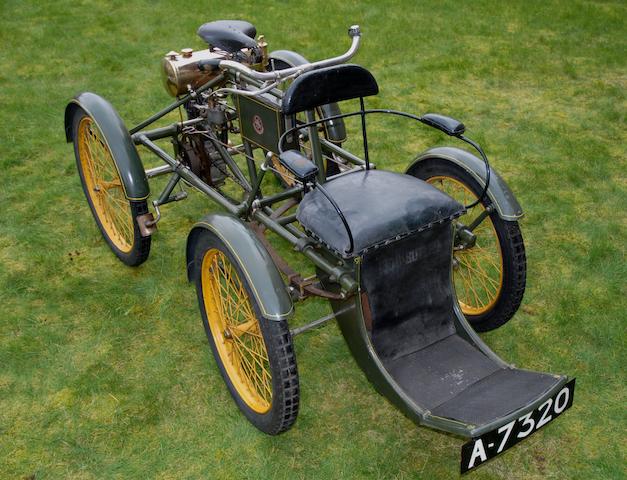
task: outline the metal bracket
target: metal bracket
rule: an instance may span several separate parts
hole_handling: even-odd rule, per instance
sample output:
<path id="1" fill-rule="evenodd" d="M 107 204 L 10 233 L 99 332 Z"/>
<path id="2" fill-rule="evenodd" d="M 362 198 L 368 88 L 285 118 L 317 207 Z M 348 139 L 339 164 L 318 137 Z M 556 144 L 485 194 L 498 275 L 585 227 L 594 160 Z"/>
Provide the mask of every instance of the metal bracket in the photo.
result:
<path id="1" fill-rule="evenodd" d="M 155 221 L 153 216 L 151 212 L 145 214 L 139 215 L 136 218 L 140 232 L 142 237 L 148 237 L 155 233 L 156 233 L 157 229 L 156 225 L 157 221 Z"/>

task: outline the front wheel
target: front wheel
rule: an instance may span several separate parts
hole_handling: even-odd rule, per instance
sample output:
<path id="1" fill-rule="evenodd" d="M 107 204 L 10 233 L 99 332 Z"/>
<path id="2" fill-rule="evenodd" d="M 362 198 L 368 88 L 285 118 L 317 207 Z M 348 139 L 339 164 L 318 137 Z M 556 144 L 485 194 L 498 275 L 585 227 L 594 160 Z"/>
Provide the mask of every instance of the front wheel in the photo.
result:
<path id="1" fill-rule="evenodd" d="M 81 109 L 77 109 L 73 119 L 73 142 L 77 166 L 84 193 L 96 222 L 104 238 L 115 255 L 124 263 L 130 266 L 138 266 L 148 258 L 152 237 L 141 235 L 137 217 L 148 213 L 147 200 L 128 200 L 125 195 L 123 183 L 106 139 L 93 118 Z"/>
<path id="2" fill-rule="evenodd" d="M 471 231 L 475 238 L 468 244 L 457 234 L 453 255 L 453 278 L 457 297 L 461 310 L 474 329 L 481 332 L 493 330 L 509 321 L 517 311 L 521 303 L 525 289 L 526 277 L 526 257 L 522 235 L 517 221 L 506 221 L 500 218 L 495 210 L 487 216 L 484 211 L 492 204 L 486 196 L 482 201 L 457 220 L 458 233 L 462 228 L 472 226 L 476 219 L 484 214 L 485 218 Z M 431 184 L 449 195 L 464 205 L 468 205 L 476 201 L 483 191 L 483 187 L 465 170 L 456 164 L 441 158 L 428 158 L 416 164 L 408 173 Z"/>
<path id="3" fill-rule="evenodd" d="M 237 405 L 251 423 L 266 434 L 275 435 L 290 429 L 297 417 L 299 404 L 299 380 L 291 335 L 286 320 L 269 320 L 263 317 L 248 281 L 236 259 L 236 252 L 231 251 L 219 237 L 212 232 L 206 231 L 198 241 L 194 257 L 198 267 L 195 280 L 197 293 L 203 324 L 218 367 L 229 390 Z"/>

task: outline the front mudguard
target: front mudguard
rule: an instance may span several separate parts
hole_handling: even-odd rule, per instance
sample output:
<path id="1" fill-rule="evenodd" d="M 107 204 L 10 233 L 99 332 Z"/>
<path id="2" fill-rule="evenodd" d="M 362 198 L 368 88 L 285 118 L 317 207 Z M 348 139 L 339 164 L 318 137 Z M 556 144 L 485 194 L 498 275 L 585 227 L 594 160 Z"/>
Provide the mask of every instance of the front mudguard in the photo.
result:
<path id="1" fill-rule="evenodd" d="M 76 111 L 82 110 L 92 118 L 100 130 L 108 147 L 112 154 L 117 170 L 121 177 L 126 198 L 130 200 L 142 200 L 147 198 L 150 192 L 147 177 L 137 151 L 129 133 L 120 117 L 111 104 L 99 95 L 89 92 L 85 92 L 76 96 L 67 106 L 65 110 L 65 131 L 67 143 L 73 140 L 72 123 Z"/>
<path id="2" fill-rule="evenodd" d="M 345 141 L 347 136 L 345 125 L 343 119 L 328 120 L 323 124 L 329 141 L 336 143 L 341 143 Z M 269 58 L 270 62 L 274 59 L 279 60 L 293 67 L 309 63 L 307 59 L 298 53 L 288 50 L 278 50 L 270 53 Z M 331 103 L 319 106 L 319 111 L 321 118 L 327 118 L 340 115 L 341 111 L 337 103 Z"/>
<path id="3" fill-rule="evenodd" d="M 287 319 L 292 316 L 294 310 L 291 298 L 281 276 L 267 250 L 251 230 L 240 220 L 234 216 L 221 213 L 215 213 L 206 216 L 194 226 L 188 235 L 186 253 L 188 281 L 194 281 L 200 266 L 200 259 L 195 258 L 196 245 L 204 232 L 209 231 L 216 235 L 229 249 L 245 276 L 264 317 L 270 320 L 280 320 Z"/>
<path id="4" fill-rule="evenodd" d="M 484 187 L 486 183 L 486 172 L 485 163 L 478 157 L 464 150 L 453 147 L 436 147 L 419 154 L 406 170 L 406 173 L 411 175 L 413 171 L 419 167 L 421 162 L 431 158 L 437 158 L 449 161 L 459 166 L 465 170 L 478 182 L 481 187 Z M 494 206 L 500 218 L 506 221 L 512 221 L 517 220 L 523 216 L 523 210 L 510 188 L 498 173 L 490 166 L 490 180 L 487 195 L 491 202 Z"/>

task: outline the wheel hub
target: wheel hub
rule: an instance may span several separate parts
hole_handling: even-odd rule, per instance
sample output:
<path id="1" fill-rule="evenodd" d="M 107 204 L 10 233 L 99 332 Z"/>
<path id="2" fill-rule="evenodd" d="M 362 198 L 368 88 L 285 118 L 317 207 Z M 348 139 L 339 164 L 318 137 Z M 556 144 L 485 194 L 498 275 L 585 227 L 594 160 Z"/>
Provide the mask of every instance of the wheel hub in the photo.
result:
<path id="1" fill-rule="evenodd" d="M 468 227 L 458 222 L 456 229 L 455 240 L 455 248 L 459 250 L 467 250 L 475 246 L 477 237 Z"/>

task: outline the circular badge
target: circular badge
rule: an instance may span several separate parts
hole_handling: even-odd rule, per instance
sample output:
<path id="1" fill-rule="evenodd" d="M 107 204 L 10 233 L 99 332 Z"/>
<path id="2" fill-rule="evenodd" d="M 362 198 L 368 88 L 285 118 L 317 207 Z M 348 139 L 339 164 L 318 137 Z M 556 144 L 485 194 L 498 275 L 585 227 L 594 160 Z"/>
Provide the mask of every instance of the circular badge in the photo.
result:
<path id="1" fill-rule="evenodd" d="M 264 128 L 262 120 L 260 116 L 258 115 L 254 115 L 252 120 L 252 124 L 254 129 L 256 133 L 260 135 L 264 133 Z"/>

